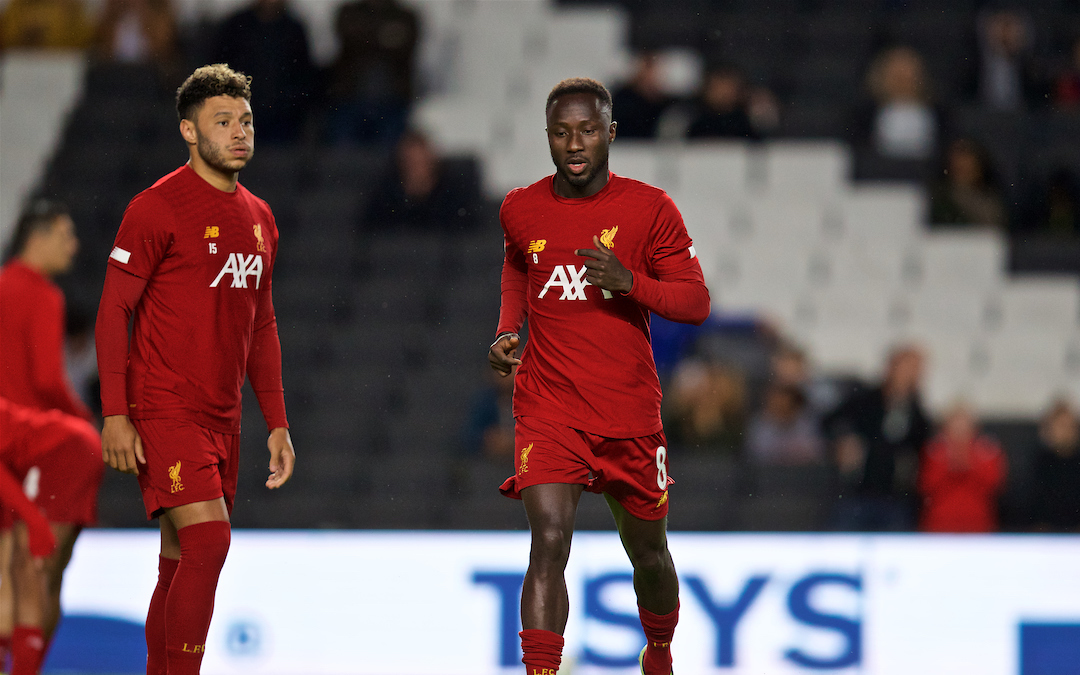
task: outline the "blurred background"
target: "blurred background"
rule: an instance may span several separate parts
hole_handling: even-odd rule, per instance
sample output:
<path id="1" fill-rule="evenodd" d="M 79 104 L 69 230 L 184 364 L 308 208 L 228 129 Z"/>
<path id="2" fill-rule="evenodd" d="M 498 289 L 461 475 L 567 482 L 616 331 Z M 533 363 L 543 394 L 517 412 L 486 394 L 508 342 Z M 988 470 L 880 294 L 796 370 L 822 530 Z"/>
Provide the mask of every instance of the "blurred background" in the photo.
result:
<path id="1" fill-rule="evenodd" d="M 501 252 L 498 205 L 506 191 L 552 173 L 544 132 L 544 98 L 559 78 L 596 77 L 613 90 L 619 135 L 611 151 L 611 169 L 667 189 L 683 212 L 713 295 L 713 317 L 700 329 L 654 320 L 654 347 L 666 395 L 664 413 L 672 450 L 672 529 L 712 531 L 1076 531 L 1080 524 L 1080 437 L 1075 400 L 1080 391 L 1080 11 L 1076 0 L 1000 3 L 975 0 L 566 0 L 8 0 L 0 3 L 3 62 L 0 84 L 0 233 L 5 241 L 26 198 L 42 194 L 70 205 L 82 244 L 76 270 L 62 280 L 69 304 L 69 373 L 90 405 L 96 405 L 92 328 L 108 252 L 128 200 L 187 159 L 173 108 L 174 88 L 199 64 L 224 61 L 252 76 L 258 152 L 240 181 L 272 205 L 282 235 L 274 285 L 288 409 L 300 463 L 289 490 L 265 491 L 263 423 L 253 396 L 245 404 L 244 462 L 235 525 L 248 528 L 525 529 L 523 510 L 495 491 L 513 466 L 509 383 L 489 376 L 485 356 L 498 313 Z M 145 528 L 135 481 L 110 472 L 100 497 L 102 526 Z M 583 500 L 579 528 L 608 529 L 611 521 L 601 500 Z"/>

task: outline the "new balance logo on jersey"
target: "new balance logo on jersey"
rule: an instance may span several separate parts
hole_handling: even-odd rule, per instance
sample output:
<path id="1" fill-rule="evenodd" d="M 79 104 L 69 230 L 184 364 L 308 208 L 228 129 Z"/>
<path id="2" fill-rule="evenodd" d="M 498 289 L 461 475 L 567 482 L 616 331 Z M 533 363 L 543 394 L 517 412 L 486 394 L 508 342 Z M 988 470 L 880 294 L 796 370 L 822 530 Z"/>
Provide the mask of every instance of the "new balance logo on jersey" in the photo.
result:
<path id="1" fill-rule="evenodd" d="M 587 268 L 583 265 L 579 267 L 572 265 L 558 265 L 554 269 L 549 279 L 537 297 L 543 299 L 551 288 L 556 287 L 562 288 L 561 300 L 586 300 L 585 287 L 591 285 L 586 279 Z"/>
<path id="2" fill-rule="evenodd" d="M 262 256 L 257 254 L 245 256 L 243 254 L 231 253 L 222 269 L 209 287 L 217 287 L 224 275 L 230 272 L 233 276 L 230 288 L 248 288 L 248 276 L 255 275 L 255 288 L 259 289 L 263 267 Z"/>

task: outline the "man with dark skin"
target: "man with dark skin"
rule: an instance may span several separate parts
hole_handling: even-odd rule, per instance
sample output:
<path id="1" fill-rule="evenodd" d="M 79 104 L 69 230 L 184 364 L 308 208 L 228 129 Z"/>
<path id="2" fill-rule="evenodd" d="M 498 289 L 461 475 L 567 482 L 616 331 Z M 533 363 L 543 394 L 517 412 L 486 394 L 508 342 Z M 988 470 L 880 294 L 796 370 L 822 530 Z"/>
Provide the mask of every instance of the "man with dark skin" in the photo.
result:
<path id="1" fill-rule="evenodd" d="M 522 644 L 527 675 L 553 675 L 559 667 L 569 607 L 564 571 L 569 556 L 577 504 L 584 490 L 604 493 L 634 571 L 634 586 L 647 642 L 639 658 L 643 675 L 668 675 L 671 671 L 670 641 L 678 618 L 678 580 L 666 539 L 667 451 L 659 416 L 660 389 L 649 345 L 648 316 L 651 311 L 671 320 L 700 324 L 709 314 L 709 297 L 694 250 L 676 207 L 662 190 L 608 172 L 608 147 L 616 135 L 610 95 L 598 81 L 577 78 L 561 81 L 550 94 L 546 111 L 549 148 L 556 167 L 555 175 L 508 194 L 501 211 L 506 246 L 498 336 L 489 350 L 489 364 L 504 377 L 517 365 L 515 397 L 516 475 L 503 483 L 503 493 L 523 500 L 532 533 L 530 560 L 522 592 Z M 520 359 L 518 330 L 528 316 L 531 338 Z"/>

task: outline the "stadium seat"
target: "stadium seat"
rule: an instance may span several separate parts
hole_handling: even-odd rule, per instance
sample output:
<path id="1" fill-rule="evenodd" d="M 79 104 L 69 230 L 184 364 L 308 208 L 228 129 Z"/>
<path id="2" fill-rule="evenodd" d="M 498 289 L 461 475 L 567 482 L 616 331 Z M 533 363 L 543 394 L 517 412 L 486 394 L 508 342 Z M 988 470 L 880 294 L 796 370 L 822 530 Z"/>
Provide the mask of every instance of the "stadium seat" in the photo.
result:
<path id="1" fill-rule="evenodd" d="M 851 154 L 843 144 L 833 141 L 804 142 L 790 141 L 775 141 L 765 146 L 763 155 L 764 165 L 764 189 L 766 194 L 775 198 L 812 198 L 816 200 L 828 200 L 840 195 L 844 190 L 851 172 Z"/>
<path id="2" fill-rule="evenodd" d="M 677 204 L 685 197 L 693 198 L 693 195 L 706 195 L 723 203 L 741 199 L 748 185 L 749 165 L 749 150 L 747 144 L 737 141 L 696 141 L 679 147 L 676 156 L 677 186 L 672 192 Z"/>
<path id="3" fill-rule="evenodd" d="M 1026 276 L 1009 280 L 995 295 L 988 309 L 992 316 L 992 321 L 1005 332 L 1025 332 L 1032 331 L 1058 335 L 1074 333 L 1080 326 L 1080 284 L 1073 276 L 1048 276 L 1040 277 Z"/>
<path id="4" fill-rule="evenodd" d="M 986 230 L 933 232 L 921 240 L 917 256 L 913 261 L 916 268 L 914 276 L 923 288 L 961 288 L 973 290 L 991 290 L 1002 284 L 1005 278 L 1005 263 L 1006 243 L 998 232 Z"/>

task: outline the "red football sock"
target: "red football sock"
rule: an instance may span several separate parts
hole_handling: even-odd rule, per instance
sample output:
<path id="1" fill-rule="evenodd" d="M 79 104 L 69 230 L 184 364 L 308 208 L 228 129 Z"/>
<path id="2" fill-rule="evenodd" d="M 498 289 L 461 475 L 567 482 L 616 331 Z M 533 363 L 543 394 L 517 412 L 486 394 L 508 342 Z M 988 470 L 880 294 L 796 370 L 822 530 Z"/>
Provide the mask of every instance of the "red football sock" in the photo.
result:
<path id="1" fill-rule="evenodd" d="M 15 626 L 11 637 L 12 651 L 12 666 L 11 675 L 38 675 L 44 658 L 45 650 L 45 644 L 42 629 L 38 627 L 20 626 Z"/>
<path id="2" fill-rule="evenodd" d="M 205 648 L 205 642 L 213 610 L 217 582 L 228 551 L 231 535 L 229 522 L 209 521 L 178 529 L 181 556 L 169 590 L 165 609 L 167 633 L 166 648 L 168 663 L 168 675 L 198 675 Z"/>
<path id="3" fill-rule="evenodd" d="M 159 572 L 158 581 L 151 599 L 145 627 L 145 632 L 147 647 L 147 675 L 167 675 L 166 642 L 166 603 L 169 589 L 178 565 L 179 561 L 159 556 Z"/>
<path id="4" fill-rule="evenodd" d="M 639 615 L 647 641 L 647 647 L 643 663 L 644 675 L 670 675 L 672 671 L 672 659 L 670 651 L 670 646 L 678 619 L 678 606 L 671 613 L 664 615 L 657 615 L 639 606 Z"/>
<path id="5" fill-rule="evenodd" d="M 526 667 L 526 675 L 556 675 L 560 665 L 564 639 L 561 635 L 553 632 L 539 629 L 527 629 L 520 632 L 521 644 L 524 655 L 522 660 Z"/>

